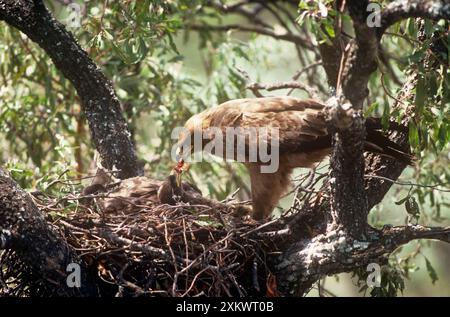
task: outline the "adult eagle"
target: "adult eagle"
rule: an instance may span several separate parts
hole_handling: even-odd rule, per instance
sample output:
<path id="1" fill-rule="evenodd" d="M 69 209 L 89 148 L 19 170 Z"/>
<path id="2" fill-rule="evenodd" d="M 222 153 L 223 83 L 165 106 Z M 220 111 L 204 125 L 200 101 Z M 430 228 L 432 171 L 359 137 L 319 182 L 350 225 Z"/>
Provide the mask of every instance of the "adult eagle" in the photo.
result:
<path id="1" fill-rule="evenodd" d="M 258 157 L 256 161 L 249 159 L 248 152 L 252 145 L 259 142 L 259 137 L 245 136 L 245 145 L 246 153 L 244 163 L 249 171 L 251 182 L 252 204 L 252 216 L 256 219 L 262 219 L 269 216 L 281 197 L 289 187 L 291 173 L 294 168 L 299 167 L 310 168 L 322 160 L 331 152 L 331 137 L 327 129 L 324 112 L 324 104 L 311 99 L 304 100 L 291 97 L 265 97 L 257 98 L 232 100 L 211 108 L 193 116 L 186 122 L 184 131 L 179 136 L 177 152 L 180 158 L 184 158 L 196 151 L 202 150 L 217 136 L 208 131 L 212 128 L 219 129 L 223 134 L 223 153 L 225 153 L 227 138 L 228 128 L 242 128 L 243 130 L 253 128 L 277 129 L 279 142 L 277 150 L 279 154 L 279 165 L 277 170 L 271 173 L 263 172 L 260 167 L 267 164 Z M 367 118 L 366 123 L 367 136 L 365 143 L 366 150 L 393 157 L 410 164 L 413 158 L 380 132 L 381 127 L 380 120 L 375 118 Z M 194 134 L 204 135 L 200 148 L 194 146 Z M 239 150 L 234 142 L 234 160 Z M 191 144 L 186 152 L 185 144 Z"/>

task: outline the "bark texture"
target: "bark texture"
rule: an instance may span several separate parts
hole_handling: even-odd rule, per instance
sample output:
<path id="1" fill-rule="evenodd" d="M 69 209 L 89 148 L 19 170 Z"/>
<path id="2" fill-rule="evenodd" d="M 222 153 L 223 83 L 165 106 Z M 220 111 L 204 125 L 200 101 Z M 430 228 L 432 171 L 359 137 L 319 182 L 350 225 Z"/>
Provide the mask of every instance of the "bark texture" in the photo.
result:
<path id="1" fill-rule="evenodd" d="M 28 193 L 24 192 L 9 176 L 4 170 L 0 168 L 0 250 L 13 250 L 21 261 L 30 269 L 31 273 L 39 276 L 39 293 L 48 296 L 95 296 L 97 292 L 94 284 L 87 273 L 86 267 L 77 256 L 75 251 L 64 239 L 48 222 L 44 214 L 36 207 Z M 68 287 L 67 278 L 72 271 L 67 269 L 70 262 L 80 265 L 81 273 L 81 287 Z"/>

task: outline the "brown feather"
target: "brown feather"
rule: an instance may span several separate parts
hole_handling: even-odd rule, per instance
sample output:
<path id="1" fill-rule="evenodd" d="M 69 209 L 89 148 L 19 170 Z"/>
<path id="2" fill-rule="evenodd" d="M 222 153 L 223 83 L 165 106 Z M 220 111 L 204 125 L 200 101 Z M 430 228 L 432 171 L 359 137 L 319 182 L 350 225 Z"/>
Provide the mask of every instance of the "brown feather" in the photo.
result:
<path id="1" fill-rule="evenodd" d="M 259 164 L 246 164 L 249 171 L 251 181 L 251 185 L 253 208 L 252 215 L 254 219 L 260 220 L 268 217 L 276 206 L 281 196 L 286 193 L 290 183 L 290 177 L 292 170 L 290 167 L 282 166 L 274 173 L 261 173 Z"/>
<path id="2" fill-rule="evenodd" d="M 279 132 L 279 169 L 274 173 L 265 174 L 260 171 L 261 162 L 246 162 L 251 181 L 253 208 L 253 217 L 257 219 L 268 217 L 289 185 L 289 177 L 294 167 L 312 167 L 323 159 L 329 154 L 331 146 L 331 137 L 328 132 L 323 110 L 326 105 L 310 99 L 304 100 L 291 97 L 265 97 L 263 98 L 242 99 L 232 100 L 211 108 L 189 119 L 185 126 L 192 132 L 197 128 L 193 125 L 200 123 L 201 130 L 211 127 L 220 128 L 224 133 L 228 127 L 251 128 L 277 128 Z M 366 149 L 374 152 L 393 157 L 410 164 L 412 160 L 412 156 L 408 154 L 379 131 L 381 125 L 377 119 L 369 118 L 366 123 L 367 133 Z M 251 142 L 257 142 L 258 138 L 252 137 L 246 137 L 245 142 L 247 154 L 250 145 L 256 145 Z M 186 136 L 181 136 L 180 145 Z M 271 142 L 272 134 L 267 142 Z M 235 149 L 235 160 L 237 149 Z"/>

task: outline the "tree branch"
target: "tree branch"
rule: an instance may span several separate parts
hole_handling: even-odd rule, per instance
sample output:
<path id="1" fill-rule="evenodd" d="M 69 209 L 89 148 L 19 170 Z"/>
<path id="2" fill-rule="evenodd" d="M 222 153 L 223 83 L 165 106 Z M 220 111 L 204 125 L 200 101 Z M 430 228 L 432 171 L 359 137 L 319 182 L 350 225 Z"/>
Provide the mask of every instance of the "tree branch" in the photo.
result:
<path id="1" fill-rule="evenodd" d="M 366 156 L 367 173 L 382 177 L 386 177 L 394 180 L 398 178 L 406 167 L 406 164 L 400 161 L 384 156 L 376 155 L 371 153 Z M 381 178 L 367 178 L 365 182 L 366 191 L 367 189 L 371 193 L 367 195 L 369 208 L 371 208 L 382 201 L 383 198 L 392 186 L 392 182 L 384 180 Z M 414 97 L 414 92 L 417 82 L 417 76 L 413 73 L 407 79 L 396 99 L 406 101 L 413 99 Z M 409 148 L 407 129 L 404 131 L 400 131 L 390 132 L 390 139 L 398 145 L 402 147 L 407 151 Z M 407 127 L 410 118 L 407 114 L 402 121 L 403 126 Z M 397 100 L 393 108 L 402 106 Z M 413 110 L 411 108 L 405 112 L 408 114 Z"/>
<path id="2" fill-rule="evenodd" d="M 403 0 L 398 0 L 388 4 L 385 9 L 381 13 L 381 26 L 377 30 L 377 35 L 380 39 L 388 27 L 406 18 L 419 17 L 435 20 L 444 19 L 450 20 L 450 3 L 445 0 L 411 0 L 407 1 Z"/>
<path id="3" fill-rule="evenodd" d="M 225 32 L 231 30 L 235 30 L 243 32 L 248 32 L 255 33 L 268 36 L 279 40 L 283 40 L 292 42 L 298 44 L 303 44 L 301 45 L 309 49 L 315 49 L 307 40 L 300 36 L 290 32 L 276 32 L 272 30 L 263 27 L 255 26 L 249 26 L 237 24 L 220 25 L 198 24 L 190 24 L 186 28 L 198 31 L 212 31 Z"/>
<path id="4" fill-rule="evenodd" d="M 293 81 L 291 82 L 277 83 L 271 84 L 267 84 L 253 83 L 249 84 L 246 88 L 253 91 L 254 92 L 261 89 L 264 90 L 271 91 L 290 88 L 293 89 L 300 89 L 305 91 L 311 98 L 315 99 L 319 99 L 317 90 L 314 88 L 299 82 Z M 254 94 L 258 96 L 258 93 Z"/>
<path id="5" fill-rule="evenodd" d="M 54 228 L 47 224 L 45 217 L 34 204 L 29 195 L 20 188 L 9 176 L 4 170 L 0 168 L 0 249 L 12 249 L 26 265 L 40 278 L 35 280 L 40 280 L 39 291 L 48 296 L 97 296 L 97 291 L 87 272 L 87 267 L 78 257 L 73 249 Z M 66 280 L 69 273 L 65 272 L 69 263 L 76 263 L 80 265 L 81 271 L 81 287 L 68 287 Z"/>
<path id="6" fill-rule="evenodd" d="M 261 19 L 257 16 L 258 12 L 262 9 L 262 6 L 258 6 L 252 10 L 245 7 L 245 5 L 249 3 L 248 1 L 243 1 L 230 5 L 223 4 L 219 1 L 210 1 L 210 5 L 215 8 L 225 13 L 233 13 L 238 14 L 246 18 L 254 24 L 260 25 L 266 28 L 271 28 L 270 24 L 267 23 Z"/>
<path id="7" fill-rule="evenodd" d="M 382 178 L 397 179 L 406 166 L 405 164 L 387 157 L 383 157 L 372 154 L 368 154 L 366 161 L 370 174 L 374 173 L 381 178 L 370 178 L 366 180 L 366 188 L 370 188 L 373 193 L 368 196 L 370 208 L 379 203 L 392 185 L 392 182 L 384 180 Z M 415 88 L 417 84 L 418 77 L 417 72 L 411 71 L 401 90 L 395 99 L 396 101 L 393 107 L 396 108 L 405 107 L 405 104 L 410 106 L 403 110 L 405 114 L 401 123 L 403 126 L 408 127 L 409 121 L 413 118 L 414 112 L 413 100 L 415 96 Z M 446 46 L 433 45 L 424 57 L 423 64 L 427 68 L 436 67 L 434 56 L 443 54 L 446 55 L 448 54 Z M 391 133 L 390 137 L 392 141 L 401 146 L 407 151 L 409 148 L 407 129 L 403 131 L 398 131 Z M 423 20 L 418 33 L 419 43 L 423 42 L 425 37 Z M 436 33 L 431 36 L 432 39 L 438 39 L 441 35 Z"/>
<path id="8" fill-rule="evenodd" d="M 363 154 L 366 131 L 364 121 L 361 111 L 364 100 L 368 94 L 367 86 L 370 74 L 375 71 L 377 66 L 376 62 L 378 42 L 374 29 L 367 26 L 366 22 L 368 1 L 358 1 L 348 0 L 346 4 L 353 21 L 356 37 L 349 42 L 344 51 L 342 39 L 339 18 L 336 26 L 338 36 L 331 44 L 323 44 L 321 50 L 326 55 L 322 56 L 330 82 L 335 84 L 337 96 L 329 100 L 328 120 L 329 124 L 328 129 L 332 135 L 332 142 L 333 148 L 330 161 L 331 165 L 330 172 L 330 209 L 329 230 L 335 230 L 339 229 L 358 239 L 365 236 L 367 227 L 368 202 L 364 184 L 364 159 Z M 349 100 L 350 104 L 342 104 L 344 100 Z M 337 54 L 334 50 L 336 47 L 340 48 Z M 342 12 L 342 6 L 338 9 Z M 341 95 L 341 84 L 343 95 Z"/>
<path id="9" fill-rule="evenodd" d="M 379 43 L 376 34 L 375 28 L 368 26 L 367 21 L 368 13 L 366 9 L 369 3 L 369 0 L 348 0 L 347 8 L 352 19 L 356 36 L 354 40 L 351 40 L 348 55 L 345 61 L 345 66 L 342 71 L 343 85 L 343 91 L 345 96 L 352 104 L 355 109 L 362 109 L 363 103 L 368 94 L 368 90 L 367 86 L 370 76 L 377 68 L 378 47 Z"/>
<path id="10" fill-rule="evenodd" d="M 125 120 L 121 115 L 120 104 L 113 89 L 112 85 L 99 68 L 89 57 L 63 25 L 54 19 L 41 0 L 24 0 L 16 1 L 0 0 L 0 19 L 20 30 L 45 50 L 52 60 L 57 68 L 75 87 L 80 98 L 83 109 L 88 121 L 93 141 L 100 155 L 102 164 L 106 168 L 110 170 L 119 170 L 117 175 L 120 179 L 139 175 L 136 155 Z"/>
<path id="11" fill-rule="evenodd" d="M 358 240 L 350 237 L 341 231 L 334 230 L 318 236 L 298 242 L 285 252 L 282 259 L 277 266 L 277 270 L 287 279 L 279 279 L 279 290 L 285 294 L 293 296 L 305 293 L 315 281 L 326 275 L 352 271 L 358 268 L 365 268 L 369 263 L 386 264 L 389 255 L 400 246 L 417 239 L 433 239 L 450 243 L 450 227 L 426 227 L 418 225 L 409 225 L 394 227 L 386 226 L 381 230 L 371 229 L 368 240 Z M 299 280 L 288 278 L 295 275 Z"/>
<path id="12" fill-rule="evenodd" d="M 297 47 L 301 47 L 301 48 L 315 51 L 315 47 L 311 41 L 308 38 L 297 35 L 290 31 L 286 23 L 281 18 L 278 12 L 267 4 L 266 1 L 248 1 L 243 1 L 228 5 L 227 4 L 223 4 L 219 1 L 210 1 L 206 4 L 226 14 L 232 13 L 238 14 L 244 17 L 253 25 L 257 25 L 257 30 L 247 29 L 249 30 L 240 29 L 240 31 L 244 31 L 253 32 L 273 37 L 277 39 L 289 41 L 295 43 Z M 273 26 L 265 21 L 268 17 L 260 17 L 261 12 L 265 9 L 270 12 L 286 30 L 286 31 L 283 37 L 278 37 L 277 32 L 275 32 Z M 277 5 L 289 4 L 294 9 L 298 8 L 298 3 L 295 1 L 272 1 L 271 4 L 275 6 L 280 11 L 290 16 L 288 18 L 293 26 L 298 26 L 295 20 L 295 17 L 290 15 L 288 10 Z M 259 29 L 268 30 L 263 33 L 258 32 Z M 230 30 L 227 27 L 226 30 Z"/>
<path id="13" fill-rule="evenodd" d="M 366 191 L 364 187 L 364 173 L 365 167 L 363 154 L 365 137 L 365 124 L 361 111 L 356 111 L 348 104 L 342 106 L 338 105 L 332 105 L 328 112 L 329 130 L 332 135 L 332 152 L 330 160 L 330 192 L 331 196 L 330 201 L 330 209 L 329 229 L 333 230 L 337 228 L 344 231 L 355 238 L 362 238 L 365 236 L 367 227 L 367 216 L 369 211 Z"/>

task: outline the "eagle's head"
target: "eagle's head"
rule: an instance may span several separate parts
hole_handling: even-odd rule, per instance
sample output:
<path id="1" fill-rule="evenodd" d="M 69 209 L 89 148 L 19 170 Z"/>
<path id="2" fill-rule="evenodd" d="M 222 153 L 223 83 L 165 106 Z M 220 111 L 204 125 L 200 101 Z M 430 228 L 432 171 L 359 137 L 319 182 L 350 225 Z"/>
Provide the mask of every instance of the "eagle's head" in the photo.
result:
<path id="1" fill-rule="evenodd" d="M 204 130 L 208 128 L 210 124 L 210 112 L 207 110 L 202 112 L 191 117 L 185 124 L 184 129 L 180 133 L 178 139 L 176 153 L 176 160 L 184 159 L 198 151 L 202 151 L 204 146 L 210 141 L 203 135 Z M 194 146 L 196 141 L 200 146 Z"/>

